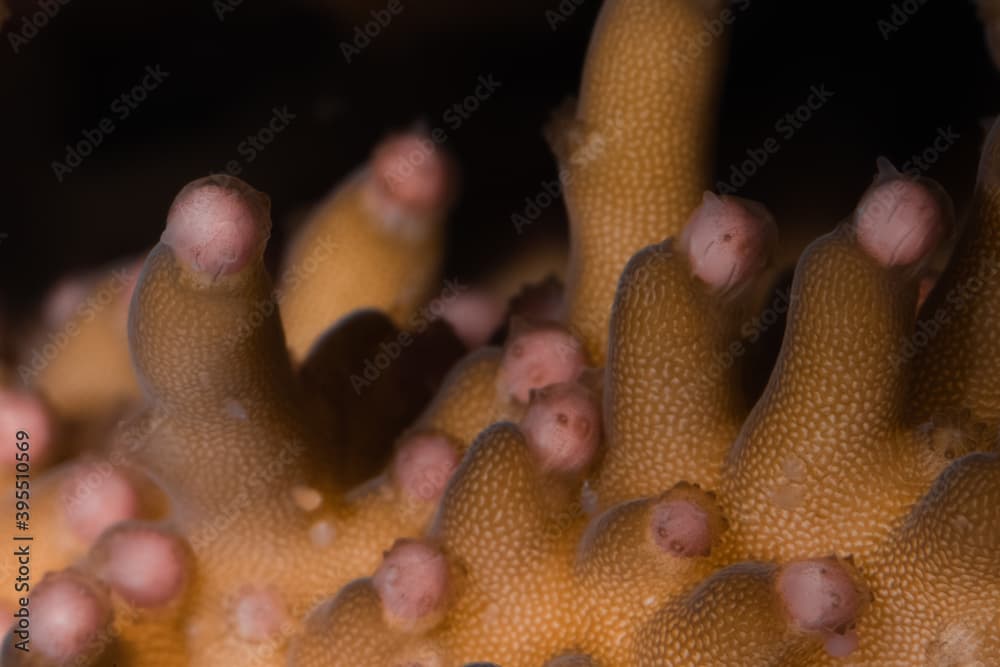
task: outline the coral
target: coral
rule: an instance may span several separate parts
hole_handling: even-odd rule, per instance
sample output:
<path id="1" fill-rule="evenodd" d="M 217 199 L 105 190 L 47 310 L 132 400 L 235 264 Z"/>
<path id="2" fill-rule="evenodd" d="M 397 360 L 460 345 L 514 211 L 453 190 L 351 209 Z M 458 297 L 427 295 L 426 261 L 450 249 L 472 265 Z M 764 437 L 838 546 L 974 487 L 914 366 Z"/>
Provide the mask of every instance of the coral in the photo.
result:
<path id="1" fill-rule="evenodd" d="M 517 425 L 498 423 L 480 435 L 450 483 L 425 546 L 446 571 L 447 583 L 427 592 L 427 577 L 388 556 L 374 578 L 353 583 L 312 615 L 291 656 L 294 665 L 458 665 L 483 658 L 507 665 L 559 664 L 575 653 L 598 665 L 729 664 L 816 665 L 850 655 L 855 664 L 914 664 L 996 660 L 995 626 L 1000 608 L 995 520 L 997 454 L 946 452 L 936 445 L 932 426 L 907 427 L 912 385 L 900 360 L 901 342 L 914 326 L 920 267 L 949 228 L 949 208 L 934 185 L 893 174 L 878 178 L 849 220 L 811 246 L 802 259 L 792 291 L 789 330 L 768 389 L 740 427 L 739 406 L 725 397 L 733 378 L 703 361 L 728 346 L 724 319 L 740 309 L 730 290 L 748 287 L 766 254 L 771 230 L 768 214 L 756 205 L 709 195 L 677 240 L 650 247 L 633 257 L 617 290 L 606 379 L 607 453 L 591 473 L 592 495 L 582 491 L 579 458 L 596 463 L 580 438 L 554 465 L 539 449 L 530 414 Z M 391 574 L 399 589 L 425 602 L 407 623 L 398 623 L 380 583 Z M 713 435 L 703 424 L 717 424 L 734 432 Z M 564 422 L 574 423 L 576 413 L 563 404 Z M 720 489 L 714 495 L 680 478 Z M 949 605 L 948 599 L 970 599 L 969 607 Z M 635 358 L 644 359 L 648 374 L 636 370 Z M 670 314 L 671 326 L 648 312 Z M 534 393 L 541 402 L 558 387 Z"/>
<path id="2" fill-rule="evenodd" d="M 413 385 L 435 363 L 398 361 L 364 396 L 368 409 L 384 400 L 389 406 L 370 414 L 365 430 L 338 425 L 359 418 L 343 386 L 342 367 L 383 335 L 402 333 L 375 311 L 361 311 L 341 321 L 321 338 L 296 373 L 287 350 L 277 309 L 260 309 L 274 297 L 261 259 L 270 228 L 267 199 L 233 177 L 214 176 L 191 183 L 180 192 L 171 207 L 161 242 L 150 254 L 134 294 L 129 324 L 134 364 L 150 407 L 129 426 L 135 437 L 119 438 L 108 461 L 56 470 L 36 492 L 35 512 L 54 561 L 35 564 L 47 571 L 64 567 L 82 556 L 106 528 L 122 520 L 158 519 L 151 529 L 171 531 L 191 553 L 190 583 L 149 607 L 164 607 L 151 635 L 146 625 L 116 621 L 115 640 L 92 644 L 78 639 L 94 627 L 67 628 L 38 643 L 42 654 L 132 655 L 150 640 L 182 646 L 162 663 L 222 664 L 232 660 L 280 660 L 283 644 L 294 627 L 288 624 L 345 583 L 374 569 L 380 555 L 397 537 L 418 534 L 430 518 L 444 486 L 469 441 L 495 410 L 521 410 L 529 392 L 552 382 L 575 377 L 583 370 L 581 346 L 556 325 L 527 326 L 511 337 L 508 354 L 495 350 L 493 371 L 481 379 L 488 410 L 476 412 L 468 440 L 452 439 L 451 430 L 462 435 L 460 397 L 446 389 L 418 424 L 400 437 L 386 472 L 359 487 L 340 479 L 362 474 L 348 469 L 380 431 L 376 420 L 399 421 L 392 410 L 420 395 Z M 59 600 L 84 585 L 95 622 L 123 602 L 89 582 L 100 540 L 71 575 L 40 584 L 44 599 Z M 442 341 L 419 342 L 429 336 L 445 336 L 448 350 L 461 349 L 450 333 L 430 325 L 424 333 L 411 332 L 415 354 L 431 350 Z M 100 479 L 95 489 L 72 496 L 92 473 Z M 138 475 L 153 479 L 156 490 L 147 492 Z M 102 568 L 109 577 L 127 555 Z M 464 383 L 464 366 L 446 387 Z M 161 599 L 140 585 L 133 593 Z M 234 474 L 219 477 L 221 462 Z M 273 556 L 286 553 L 285 567 Z M 143 553 L 141 543 L 127 553 Z"/>
<path id="3" fill-rule="evenodd" d="M 607 347 L 608 320 L 616 282 L 627 261 L 639 249 L 676 234 L 708 186 L 714 111 L 722 70 L 725 39 L 713 39 L 704 47 L 697 41 L 716 3 L 694 0 L 683 2 L 613 2 L 603 6 L 587 55 L 578 105 L 559 114 L 548 131 L 566 184 L 565 197 L 571 225 L 571 246 L 567 282 L 567 322 L 583 339 L 592 362 L 601 367 Z"/>
<path id="4" fill-rule="evenodd" d="M 131 260 L 114 266 L 96 276 L 69 276 L 51 290 L 44 305 L 45 334 L 53 331 L 55 335 L 38 334 L 33 344 L 33 354 L 18 369 L 19 377 L 44 394 L 62 420 L 72 423 L 89 423 L 111 410 L 125 406 L 139 397 L 139 390 L 128 354 L 126 319 L 132 292 L 141 267 L 141 261 Z M 57 353 L 47 357 L 46 345 L 62 346 Z M 93 383 L 94 376 L 102 376 L 102 383 Z"/>
<path id="5" fill-rule="evenodd" d="M 397 325 L 406 326 L 429 297 L 438 281 L 443 250 L 443 221 L 456 189 L 449 160 L 431 140 L 417 132 L 392 136 L 378 145 L 369 163 L 313 211 L 287 253 L 286 264 L 299 270 L 289 272 L 279 289 L 288 293 L 281 306 L 288 345 L 295 359 L 302 360 L 315 340 L 333 322 L 358 308 L 369 307 L 384 311 Z"/>
<path id="6" fill-rule="evenodd" d="M 254 321 L 249 317 L 273 292 L 261 261 L 270 226 L 267 200 L 234 178 L 212 177 L 191 183 L 176 197 L 160 244 L 150 254 L 135 294 L 130 319 L 133 360 L 151 402 L 150 418 L 158 422 L 134 458 L 164 490 L 170 502 L 169 525 L 187 538 L 197 564 L 196 576 L 185 602 L 190 662 L 221 665 L 262 643 L 282 638 L 284 617 L 297 618 L 315 603 L 316 591 L 370 570 L 379 551 L 397 536 L 414 533 L 433 511 L 433 499 L 447 475 L 448 457 L 414 457 L 429 470 L 416 476 L 417 488 L 400 487 L 397 479 L 382 479 L 348 498 L 334 480 L 336 447 L 328 444 L 318 420 L 313 419 L 289 359 L 276 309 Z M 436 437 L 403 441 L 401 449 L 434 447 Z M 246 604 L 261 606 L 244 628 L 241 609 Z M 256 614 L 274 615 L 274 623 L 252 623 Z M 233 332 L 231 322 L 252 323 Z M 220 479 L 220 464 L 233 473 Z M 288 554 L 285 568 L 275 554 Z"/>
<path id="7" fill-rule="evenodd" d="M 455 186 L 447 160 L 415 133 L 392 136 L 376 149 L 371 163 L 322 205 L 294 241 L 277 291 L 262 263 L 271 225 L 268 198 L 233 176 L 211 176 L 190 183 L 174 198 L 160 242 L 147 257 L 129 308 L 129 343 L 145 405 L 106 449 L 110 464 L 95 492 L 69 503 L 60 495 L 100 469 L 102 458 L 71 460 L 48 473 L 35 510 L 52 538 L 70 535 L 32 591 L 33 653 L 4 644 L 3 664 L 379 666 L 402 667 L 667 665 L 1000 664 L 1000 458 L 995 449 L 1000 426 L 990 325 L 1000 314 L 1000 293 L 991 279 L 1000 237 L 1000 122 L 986 139 L 972 209 L 945 271 L 928 286 L 928 265 L 957 231 L 950 199 L 934 182 L 897 173 L 886 161 L 850 216 L 805 249 L 796 267 L 781 350 L 761 397 L 753 405 L 743 390 L 744 324 L 757 313 L 777 244 L 776 222 L 761 203 L 703 191 L 725 39 L 699 40 L 718 3 L 696 0 L 606 0 L 588 53 L 579 104 L 560 112 L 548 130 L 566 188 L 572 243 L 562 321 L 548 319 L 562 293 L 555 282 L 542 283 L 515 300 L 503 347 L 486 346 L 503 307 L 491 292 L 474 292 L 439 309 L 451 327 L 423 318 L 441 267 L 441 225 Z M 42 395 L 0 394 L 0 424 L 13 412 L 34 418 L 32 438 L 55 451 L 64 437 Z M 353 369 L 394 345 L 411 352 L 357 380 Z"/>

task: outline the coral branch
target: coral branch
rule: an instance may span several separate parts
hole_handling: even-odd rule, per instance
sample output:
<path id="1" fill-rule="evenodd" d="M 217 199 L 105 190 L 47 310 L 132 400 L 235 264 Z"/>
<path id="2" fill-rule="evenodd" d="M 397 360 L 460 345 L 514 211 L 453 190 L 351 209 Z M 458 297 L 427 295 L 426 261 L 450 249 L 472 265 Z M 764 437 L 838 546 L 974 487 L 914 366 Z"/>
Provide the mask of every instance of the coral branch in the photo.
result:
<path id="1" fill-rule="evenodd" d="M 917 288 L 912 265 L 925 258 L 944 225 L 941 212 L 897 205 L 877 206 L 883 196 L 894 197 L 894 181 L 875 185 L 862 201 L 854 221 L 811 244 L 800 261 L 792 288 L 788 327 L 780 355 L 764 395 L 751 413 L 728 459 L 722 489 L 726 514 L 732 521 L 731 537 L 739 542 L 738 553 L 755 558 L 787 560 L 819 553 L 841 552 L 858 554 L 871 550 L 893 520 L 915 501 L 937 471 L 927 466 L 918 436 L 904 427 L 908 373 L 899 348 L 913 325 Z M 900 241 L 916 246 L 902 254 L 880 251 L 897 246 Z M 895 266 L 901 256 L 909 259 L 905 266 Z M 905 182 L 906 193 L 920 184 Z"/>
<path id="2" fill-rule="evenodd" d="M 296 360 L 302 360 L 323 331 L 349 312 L 361 308 L 376 308 L 385 312 L 400 328 L 408 328 L 415 313 L 436 289 L 443 247 L 443 219 L 454 197 L 455 179 L 448 159 L 429 138 L 413 131 L 389 137 L 376 148 L 369 163 L 316 209 L 294 242 L 285 260 L 285 277 L 281 285 L 283 317 L 290 350 Z"/>
<path id="3" fill-rule="evenodd" d="M 678 233 L 706 189 L 712 152 L 711 136 L 726 39 L 713 38 L 703 45 L 704 23 L 715 5 L 697 0 L 612 0 L 603 6 L 587 53 L 578 106 L 568 117 L 557 119 L 550 131 L 551 141 L 564 173 L 567 205 L 571 221 L 571 251 L 567 287 L 568 322 L 584 339 L 588 356 L 595 365 L 602 365 L 607 346 L 608 317 L 618 277 L 629 258 L 639 249 Z"/>
<path id="4" fill-rule="evenodd" d="M 983 149 L 971 210 L 952 260 L 923 307 L 917 332 L 913 336 L 916 375 L 914 381 L 915 419 L 959 417 L 966 421 L 982 421 L 989 427 L 990 439 L 1000 430 L 1000 395 L 995 382 L 1000 366 L 1000 358 L 989 323 L 1000 319 L 1000 290 L 996 286 L 1000 277 L 1000 124 L 995 124 Z"/>
<path id="5" fill-rule="evenodd" d="M 747 311 L 745 303 L 727 292 L 746 287 L 765 264 L 776 233 L 770 215 L 755 203 L 707 194 L 704 203 L 695 211 L 681 238 L 646 248 L 631 260 L 622 275 L 611 320 L 611 338 L 605 382 L 609 449 L 595 486 L 604 507 L 638 496 L 655 494 L 681 479 L 713 489 L 719 482 L 721 461 L 747 413 L 732 348 L 739 345 L 739 327 Z M 705 275 L 714 280 L 714 285 L 704 281 Z"/>

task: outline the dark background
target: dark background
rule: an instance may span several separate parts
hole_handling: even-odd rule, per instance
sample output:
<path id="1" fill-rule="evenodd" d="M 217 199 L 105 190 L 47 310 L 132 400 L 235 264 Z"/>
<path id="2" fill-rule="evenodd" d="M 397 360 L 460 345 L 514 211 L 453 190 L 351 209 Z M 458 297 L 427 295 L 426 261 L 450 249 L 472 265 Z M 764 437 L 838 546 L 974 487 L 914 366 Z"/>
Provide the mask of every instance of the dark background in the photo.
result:
<path id="1" fill-rule="evenodd" d="M 383 1 L 275 2 L 244 0 L 220 22 L 212 1 L 129 2 L 70 0 L 15 56 L 8 33 L 22 31 L 24 16 L 38 10 L 37 1 L 7 0 L 13 12 L 0 35 L 0 82 L 2 86 L 0 167 L 0 292 L 10 313 L 25 312 L 60 274 L 147 249 L 157 240 L 172 195 L 189 180 L 223 169 L 229 160 L 241 158 L 236 146 L 267 123 L 274 107 L 286 107 L 298 117 L 240 175 L 272 198 L 277 247 L 303 212 L 365 158 L 373 144 L 388 131 L 421 121 L 448 130 L 447 146 L 463 167 L 463 193 L 450 226 L 448 275 L 470 280 L 522 243 L 565 232 L 564 212 L 556 206 L 524 236 L 518 236 L 509 220 L 556 170 L 540 130 L 553 109 L 577 88 L 583 55 L 600 0 L 563 0 L 577 9 L 553 32 L 545 17 L 559 0 L 511 0 L 501 3 L 398 0 L 405 9 L 348 65 L 340 47 Z M 908 0 L 919 10 L 885 40 L 876 22 L 891 17 L 893 2 L 844 3 L 755 1 L 737 13 L 717 146 L 719 177 L 775 133 L 774 123 L 805 100 L 812 85 L 825 84 L 836 96 L 757 173 L 739 193 L 767 203 L 787 238 L 811 236 L 847 214 L 874 174 L 874 158 L 881 153 L 901 163 L 932 143 L 939 129 L 950 127 L 962 137 L 927 173 L 950 191 L 961 209 L 970 192 L 985 119 L 1000 109 L 1000 90 L 972 4 L 964 0 Z M 50 165 L 105 116 L 113 116 L 116 130 L 59 184 Z M 503 86 L 456 131 L 442 120 L 446 109 L 473 91 L 478 76 L 492 74 Z M 171 75 L 124 121 L 110 111 L 112 101 L 141 80 L 146 65 L 159 65 Z"/>

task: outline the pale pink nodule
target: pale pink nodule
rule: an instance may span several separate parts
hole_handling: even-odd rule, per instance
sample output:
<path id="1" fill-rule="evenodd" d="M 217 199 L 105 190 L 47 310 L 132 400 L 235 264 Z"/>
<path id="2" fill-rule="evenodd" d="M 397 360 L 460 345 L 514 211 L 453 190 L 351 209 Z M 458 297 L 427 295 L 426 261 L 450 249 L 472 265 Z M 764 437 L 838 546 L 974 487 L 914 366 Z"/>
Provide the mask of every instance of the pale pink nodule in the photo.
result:
<path id="1" fill-rule="evenodd" d="M 108 462 L 76 464 L 61 485 L 63 511 L 68 524 L 77 538 L 86 544 L 93 542 L 103 531 L 116 523 L 137 517 L 142 506 L 136 484 L 119 469 Z"/>
<path id="2" fill-rule="evenodd" d="M 179 261 L 191 269 L 212 279 L 238 272 L 254 260 L 260 258 L 270 232 L 269 205 L 267 198 L 240 180 L 233 177 L 218 175 L 197 180 L 185 186 L 175 198 L 168 213 L 166 227 L 160 241 L 170 247 Z"/>
<path id="3" fill-rule="evenodd" d="M 601 429 L 600 420 L 600 408 L 591 392 L 579 383 L 572 382 L 551 385 L 532 392 L 529 406 L 520 423 L 529 445 L 539 458 L 543 469 L 569 473 L 582 471 L 591 463 L 599 447 Z"/>
<path id="4" fill-rule="evenodd" d="M 4 434 L 5 446 L 2 450 L 3 458 L 0 468 L 14 469 L 19 461 L 33 466 L 43 463 L 50 458 L 52 454 L 55 426 L 49 409 L 40 396 L 31 392 L 18 390 L 0 389 L 0 431 Z"/>
<path id="5" fill-rule="evenodd" d="M 664 551 L 677 557 L 686 558 L 709 555 L 712 543 L 712 532 L 709 523 L 709 515 L 707 511 L 696 504 L 685 500 L 667 500 L 655 506 L 651 519 L 651 529 L 655 543 Z"/>
<path id="6" fill-rule="evenodd" d="M 378 196 L 391 200 L 392 204 L 416 217 L 436 214 L 447 206 L 452 187 L 451 168 L 447 158 L 428 136 L 411 132 L 391 136 L 383 141 L 376 147 L 371 160 L 372 175 Z"/>
<path id="7" fill-rule="evenodd" d="M 833 655 L 845 655 L 856 648 L 857 639 L 853 632 L 854 623 L 862 604 L 862 596 L 848 571 L 836 559 L 827 558 L 793 562 L 783 567 L 777 581 L 777 588 L 785 607 L 795 626 L 806 632 L 819 633 L 823 636 L 827 650 Z"/>
<path id="8" fill-rule="evenodd" d="M 474 349 L 486 344 L 502 324 L 506 313 L 506 305 L 498 298 L 487 291 L 473 289 L 457 295 L 450 299 L 442 300 L 442 317 L 452 328 L 458 337 L 468 349 Z"/>
<path id="9" fill-rule="evenodd" d="M 455 448 L 445 436 L 431 433 L 418 433 L 406 437 L 392 461 L 392 475 L 404 492 L 411 497 L 423 501 L 432 501 L 440 497 L 447 483 L 458 464 L 459 458 Z"/>
<path id="10" fill-rule="evenodd" d="M 912 179 L 899 174 L 887 163 L 879 161 L 880 174 L 875 185 L 866 192 L 858 205 L 855 221 L 858 242 L 867 253 L 884 266 L 905 266 L 917 263 L 929 256 L 946 234 L 950 208 L 943 196 L 927 182 Z"/>
<path id="11" fill-rule="evenodd" d="M 373 578 L 373 585 L 382 603 L 385 614 L 390 621 L 405 627 L 414 625 L 440 612 L 447 596 L 449 575 L 447 562 L 440 551 L 428 544 L 415 540 L 398 540 L 386 556 Z"/>
<path id="12" fill-rule="evenodd" d="M 687 253 L 694 275 L 715 290 L 726 291 L 743 286 L 753 275 L 768 263 L 777 235 L 774 219 L 763 206 L 755 202 L 731 196 L 717 196 L 710 192 L 705 192 L 702 204 L 693 213 L 681 235 L 681 247 Z"/>
<path id="13" fill-rule="evenodd" d="M 127 602 L 138 607 L 157 607 L 165 605 L 179 597 L 189 576 L 189 560 L 187 552 L 180 538 L 165 530 L 139 524 L 123 524 L 104 534 L 94 550 L 99 560 L 96 566 L 99 578 L 106 583 Z"/>
<path id="14" fill-rule="evenodd" d="M 542 327 L 521 332 L 513 332 L 505 348 L 498 377 L 498 388 L 503 396 L 525 404 L 529 401 L 531 390 L 562 382 L 568 382 L 579 378 L 585 368 L 584 350 L 579 341 L 568 332 L 556 327 Z"/>
<path id="15" fill-rule="evenodd" d="M 35 588 L 30 600 L 32 649 L 43 657 L 55 662 L 69 661 L 81 656 L 88 650 L 95 635 L 107 628 L 111 620 L 111 606 L 105 591 L 73 572 L 61 572 L 46 576 Z"/>

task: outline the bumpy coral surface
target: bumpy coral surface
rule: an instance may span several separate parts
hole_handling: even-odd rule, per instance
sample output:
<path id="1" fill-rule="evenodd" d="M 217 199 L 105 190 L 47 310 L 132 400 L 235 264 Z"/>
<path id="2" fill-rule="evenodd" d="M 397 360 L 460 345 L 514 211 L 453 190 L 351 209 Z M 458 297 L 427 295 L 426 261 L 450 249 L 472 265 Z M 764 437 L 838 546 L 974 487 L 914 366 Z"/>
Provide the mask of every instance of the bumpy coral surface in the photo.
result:
<path id="1" fill-rule="evenodd" d="M 704 191 L 725 39 L 699 41 L 704 23 L 723 8 L 695 0 L 606 0 L 588 53 L 579 102 L 560 109 L 548 130 L 566 187 L 572 241 L 565 294 L 551 280 L 514 300 L 503 347 L 483 346 L 499 320 L 496 296 L 438 292 L 443 222 L 455 192 L 451 161 L 417 131 L 388 137 L 369 162 L 322 204 L 293 242 L 276 288 L 262 264 L 271 224 L 268 198 L 233 176 L 204 177 L 181 189 L 135 284 L 124 278 L 111 303 L 129 296 L 128 343 L 136 380 L 121 376 L 123 309 L 106 307 L 63 358 L 64 372 L 50 369 L 27 387 L 0 392 L 0 426 L 30 432 L 36 466 L 53 465 L 35 489 L 34 522 L 47 545 L 44 580 L 32 583 L 28 600 L 4 599 L 12 614 L 29 605 L 31 652 L 17 648 L 27 635 L 17 616 L 3 647 L 3 665 L 266 665 L 371 667 L 749 665 L 1000 665 L 1000 367 L 991 325 L 1000 319 L 1000 291 L 993 277 L 1000 245 L 1000 123 L 986 140 L 969 220 L 957 225 L 948 196 L 934 182 L 898 173 L 886 161 L 847 219 L 806 248 L 796 267 L 781 350 L 762 396 L 753 404 L 742 389 L 743 325 L 780 307 L 764 302 L 779 226 L 762 203 Z M 47 309 L 59 314 L 102 287 L 86 283 L 54 294 Z M 928 265 L 958 236 L 948 266 L 927 295 Z M 80 391 L 79 377 L 114 375 L 95 395 Z"/>

